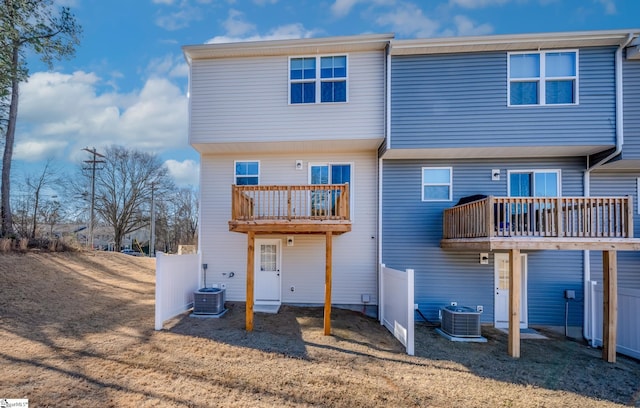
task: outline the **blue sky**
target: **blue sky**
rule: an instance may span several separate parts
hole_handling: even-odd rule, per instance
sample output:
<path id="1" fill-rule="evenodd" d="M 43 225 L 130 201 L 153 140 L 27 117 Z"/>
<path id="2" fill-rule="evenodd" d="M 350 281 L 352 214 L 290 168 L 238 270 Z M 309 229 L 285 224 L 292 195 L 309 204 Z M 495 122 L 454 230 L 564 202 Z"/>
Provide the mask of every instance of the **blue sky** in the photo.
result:
<path id="1" fill-rule="evenodd" d="M 30 62 L 31 79 L 22 88 L 14 160 L 15 189 L 23 174 L 37 172 L 44 159 L 52 158 L 63 167 L 72 168 L 88 157 L 82 147 L 96 147 L 99 151 L 110 144 L 118 144 L 158 154 L 167 164 L 178 185 L 198 185 L 198 154 L 189 147 L 187 137 L 187 67 L 181 51 L 181 45 L 253 40 L 318 37 L 370 33 L 395 33 L 397 38 L 410 38 L 639 28 L 640 0 L 634 0 L 262 0 L 57 0 L 57 4 L 70 6 L 85 31 L 73 60 L 58 62 L 53 71 L 48 71 L 35 59 Z"/>

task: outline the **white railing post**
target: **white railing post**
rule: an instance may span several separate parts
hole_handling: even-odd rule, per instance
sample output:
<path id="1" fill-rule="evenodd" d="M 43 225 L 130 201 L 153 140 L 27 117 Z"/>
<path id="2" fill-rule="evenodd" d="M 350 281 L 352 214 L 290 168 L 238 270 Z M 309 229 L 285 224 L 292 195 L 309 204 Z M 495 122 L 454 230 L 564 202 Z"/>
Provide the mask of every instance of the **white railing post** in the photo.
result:
<path id="1" fill-rule="evenodd" d="M 406 269 L 407 277 L 407 296 L 408 310 L 407 333 L 407 341 L 406 350 L 408 355 L 414 355 L 414 342 L 415 320 L 414 291 L 414 269 Z"/>

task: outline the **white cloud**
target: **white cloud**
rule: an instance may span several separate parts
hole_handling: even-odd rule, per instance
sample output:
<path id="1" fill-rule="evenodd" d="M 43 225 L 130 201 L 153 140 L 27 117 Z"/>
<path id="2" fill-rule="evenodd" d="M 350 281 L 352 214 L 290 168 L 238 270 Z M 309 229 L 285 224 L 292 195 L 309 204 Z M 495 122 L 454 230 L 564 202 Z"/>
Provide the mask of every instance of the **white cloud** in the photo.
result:
<path id="1" fill-rule="evenodd" d="M 483 8 L 496 5 L 502 5 L 507 3 L 512 0 L 449 0 L 450 4 L 453 5 L 459 6 L 464 8 L 473 9 Z"/>
<path id="2" fill-rule="evenodd" d="M 242 36 L 248 33 L 256 31 L 256 26 L 254 24 L 247 22 L 244 18 L 244 14 L 236 9 L 230 9 L 228 17 L 222 24 L 225 29 L 228 36 L 235 37 Z"/>
<path id="3" fill-rule="evenodd" d="M 454 17 L 454 23 L 456 27 L 456 31 L 455 35 L 462 36 L 481 35 L 485 35 L 489 34 L 493 32 L 493 27 L 489 24 L 474 25 L 476 24 L 467 17 L 462 15 L 458 15 Z"/>
<path id="4" fill-rule="evenodd" d="M 179 187 L 195 186 L 199 185 L 199 164 L 192 160 L 185 160 L 181 162 L 172 159 L 168 159 L 165 163 L 170 175 L 171 175 Z"/>
<path id="5" fill-rule="evenodd" d="M 617 13 L 616 5 L 614 0 L 593 0 L 597 3 L 600 3 L 604 8 L 605 9 L 605 13 L 609 15 L 613 15 Z"/>
<path id="6" fill-rule="evenodd" d="M 158 16 L 156 19 L 156 25 L 169 31 L 175 31 L 189 26 L 191 21 L 200 20 L 202 16 L 200 11 L 194 8 L 186 7 L 186 8 L 169 14 Z"/>
<path id="7" fill-rule="evenodd" d="M 356 4 L 363 0 L 336 0 L 331 6 L 331 11 L 335 16 L 339 17 L 343 17 L 349 14 L 351 10 Z"/>
<path id="8" fill-rule="evenodd" d="M 181 55 L 168 54 L 163 57 L 152 59 L 147 66 L 146 71 L 149 76 L 168 76 L 173 78 L 178 77 L 182 77 L 186 78 L 188 75 L 188 66 Z"/>
<path id="9" fill-rule="evenodd" d="M 32 161 L 48 157 L 65 157 L 70 160 L 78 160 L 81 147 L 94 146 L 99 149 L 114 144 L 155 153 L 188 146 L 187 141 L 187 99 L 183 92 L 174 84 L 167 79 L 154 76 L 148 79 L 141 90 L 128 93 L 107 92 L 99 93 L 103 83 L 96 75 L 79 71 L 72 74 L 45 72 L 36 72 L 21 87 L 21 100 L 16 138 L 15 158 L 19 160 Z"/>
<path id="10" fill-rule="evenodd" d="M 156 4 L 172 5 L 173 4 L 175 0 L 152 0 L 153 3 Z"/>
<path id="11" fill-rule="evenodd" d="M 253 0 L 254 3 L 258 5 L 263 6 L 269 4 L 274 4 L 278 3 L 278 0 Z"/>
<path id="12" fill-rule="evenodd" d="M 422 10 L 414 4 L 410 3 L 403 3 L 392 11 L 381 15 L 376 19 L 376 23 L 383 26 L 387 26 L 393 31 L 400 35 L 422 37 L 431 37 L 435 35 L 440 27 L 438 22 L 429 18 L 423 14 Z"/>
<path id="13" fill-rule="evenodd" d="M 344 17 L 349 14 L 354 7 L 358 4 L 363 4 L 367 5 L 371 7 L 382 6 L 394 6 L 397 4 L 397 0 L 336 0 L 330 7 L 332 14 L 336 17 L 340 18 Z"/>
<path id="14" fill-rule="evenodd" d="M 295 23 L 276 27 L 270 30 L 265 34 L 259 34 L 255 25 L 245 20 L 243 13 L 233 9 L 229 11 L 229 16 L 222 24 L 226 31 L 224 35 L 214 37 L 205 42 L 208 43 L 224 43 L 250 41 L 277 40 L 287 39 L 308 38 L 312 37 L 317 31 L 305 29 L 301 23 Z"/>

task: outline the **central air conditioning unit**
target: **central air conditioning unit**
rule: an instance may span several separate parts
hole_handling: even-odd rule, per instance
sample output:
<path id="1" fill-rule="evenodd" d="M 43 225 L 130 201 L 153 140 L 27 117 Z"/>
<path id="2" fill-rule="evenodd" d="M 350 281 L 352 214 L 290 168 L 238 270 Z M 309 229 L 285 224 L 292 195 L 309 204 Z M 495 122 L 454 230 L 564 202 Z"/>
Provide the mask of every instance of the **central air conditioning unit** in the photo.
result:
<path id="1" fill-rule="evenodd" d="M 480 320 L 480 315 L 481 313 L 470 307 L 456 306 L 447 306 L 441 309 L 442 316 L 441 323 L 441 330 L 447 334 L 454 337 L 481 337 Z"/>
<path id="2" fill-rule="evenodd" d="M 213 288 L 203 288 L 194 292 L 194 299 L 193 314 L 198 315 L 219 315 L 225 311 L 224 305 L 225 301 L 225 289 Z"/>

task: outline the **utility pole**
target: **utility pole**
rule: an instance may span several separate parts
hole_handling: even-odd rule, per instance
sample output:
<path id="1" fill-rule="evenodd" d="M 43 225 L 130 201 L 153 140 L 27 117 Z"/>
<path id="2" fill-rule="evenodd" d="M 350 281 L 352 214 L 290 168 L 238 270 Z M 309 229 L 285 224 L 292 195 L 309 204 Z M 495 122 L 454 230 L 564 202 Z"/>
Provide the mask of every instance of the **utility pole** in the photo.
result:
<path id="1" fill-rule="evenodd" d="M 94 234 L 94 219 L 95 197 L 95 183 L 96 165 L 99 163 L 105 163 L 105 160 L 98 160 L 97 157 L 104 158 L 106 157 L 98 152 L 97 154 L 96 148 L 90 149 L 88 147 L 81 149 L 93 155 L 92 160 L 86 160 L 83 162 L 91 164 L 92 175 L 91 179 L 92 183 L 91 196 L 90 217 L 89 234 L 89 244 L 92 251 L 94 248 L 93 242 Z"/>

